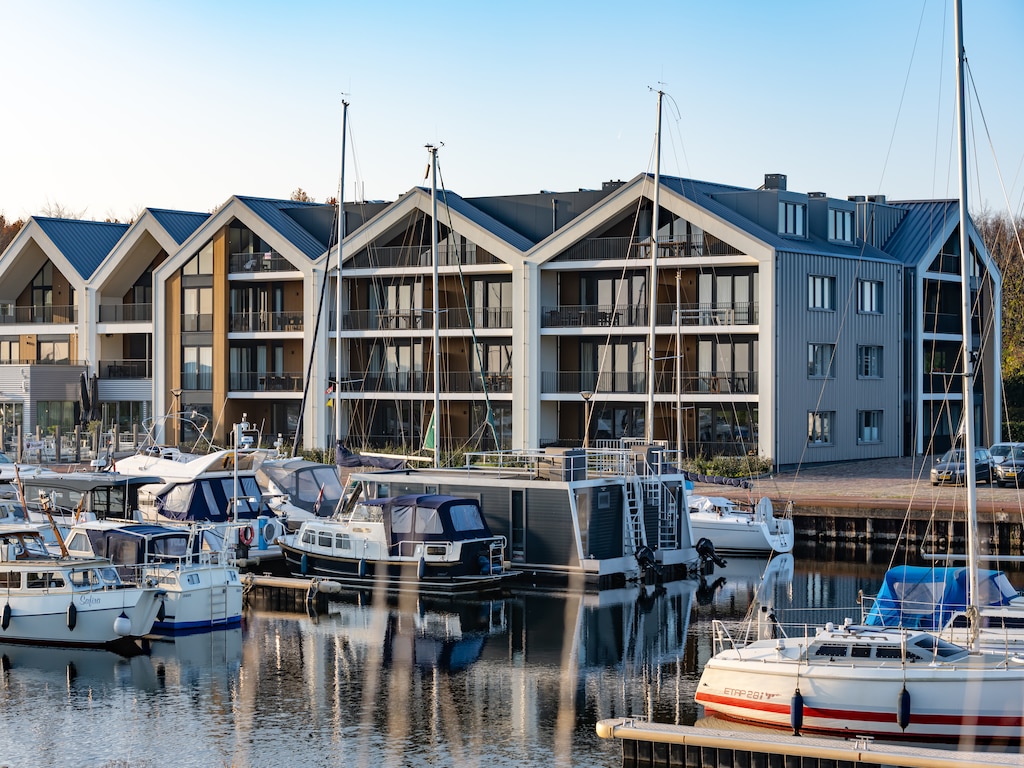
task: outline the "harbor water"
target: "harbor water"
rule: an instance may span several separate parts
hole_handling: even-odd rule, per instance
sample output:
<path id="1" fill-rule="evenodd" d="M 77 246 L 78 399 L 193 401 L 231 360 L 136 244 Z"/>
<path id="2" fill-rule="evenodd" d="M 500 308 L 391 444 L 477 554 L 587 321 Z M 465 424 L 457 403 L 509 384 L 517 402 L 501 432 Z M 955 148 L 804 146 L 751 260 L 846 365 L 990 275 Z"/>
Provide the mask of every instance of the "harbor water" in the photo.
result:
<path id="1" fill-rule="evenodd" d="M 607 717 L 644 716 L 661 722 L 693 724 L 700 715 L 693 699 L 702 663 L 711 654 L 711 620 L 722 619 L 737 631 L 757 590 L 786 623 L 858 619 L 857 592 L 874 593 L 888 564 L 888 557 L 830 549 L 779 556 L 771 560 L 733 558 L 706 579 L 599 592 L 552 591 L 525 584 L 496 599 L 387 598 L 370 592 L 341 594 L 318 614 L 251 604 L 240 629 L 202 634 L 154 644 L 151 655 L 127 659 L 103 652 L 1 647 L 0 704 L 8 725 L 0 733 L 0 765 L 18 768 L 41 766 L 141 768 L 165 765 L 253 767 L 312 766 L 610 766 L 620 765 L 620 743 L 597 738 L 594 723 Z"/>

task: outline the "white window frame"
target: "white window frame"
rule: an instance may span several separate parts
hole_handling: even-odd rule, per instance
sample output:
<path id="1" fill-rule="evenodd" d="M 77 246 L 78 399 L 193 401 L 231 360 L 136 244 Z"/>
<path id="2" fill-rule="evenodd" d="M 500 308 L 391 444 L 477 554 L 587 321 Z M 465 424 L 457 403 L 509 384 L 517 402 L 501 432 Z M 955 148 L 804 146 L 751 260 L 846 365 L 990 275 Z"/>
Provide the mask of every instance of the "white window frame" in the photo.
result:
<path id="1" fill-rule="evenodd" d="M 835 418 L 835 411 L 810 411 L 808 414 L 808 444 L 812 446 L 829 446 L 833 444 L 832 426 Z"/>
<path id="2" fill-rule="evenodd" d="M 808 343 L 808 378 L 815 379 L 835 379 L 835 344 L 813 343 Z"/>
<path id="3" fill-rule="evenodd" d="M 863 279 L 858 281 L 858 313 L 863 314 L 882 314 L 884 309 L 884 297 L 883 282 L 876 280 L 869 280 Z"/>
<path id="4" fill-rule="evenodd" d="M 857 350 L 857 377 L 860 379 L 879 379 L 883 378 L 884 369 L 883 364 L 884 359 L 883 352 L 883 347 L 880 345 L 858 345 Z"/>
<path id="5" fill-rule="evenodd" d="M 876 444 L 882 442 L 881 432 L 883 419 L 883 411 L 879 410 L 861 410 L 857 412 L 857 440 L 858 444 Z"/>
<path id="6" fill-rule="evenodd" d="M 813 274 L 808 276 L 808 308 L 812 310 L 825 311 L 835 311 L 836 301 L 836 280 L 835 276 Z"/>

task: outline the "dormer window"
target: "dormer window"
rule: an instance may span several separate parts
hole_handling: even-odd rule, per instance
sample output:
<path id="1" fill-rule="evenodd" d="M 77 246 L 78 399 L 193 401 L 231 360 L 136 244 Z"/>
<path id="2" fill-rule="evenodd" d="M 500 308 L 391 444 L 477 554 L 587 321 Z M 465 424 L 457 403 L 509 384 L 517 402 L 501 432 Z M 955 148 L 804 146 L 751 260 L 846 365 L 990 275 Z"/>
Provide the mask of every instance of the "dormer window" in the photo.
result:
<path id="1" fill-rule="evenodd" d="M 849 243 L 853 243 L 853 211 L 834 208 L 830 208 L 828 214 L 828 240 Z"/>
<path id="2" fill-rule="evenodd" d="M 802 237 L 806 236 L 806 205 L 802 203 L 796 203 L 779 201 L 779 234 L 786 235 L 792 235 Z"/>

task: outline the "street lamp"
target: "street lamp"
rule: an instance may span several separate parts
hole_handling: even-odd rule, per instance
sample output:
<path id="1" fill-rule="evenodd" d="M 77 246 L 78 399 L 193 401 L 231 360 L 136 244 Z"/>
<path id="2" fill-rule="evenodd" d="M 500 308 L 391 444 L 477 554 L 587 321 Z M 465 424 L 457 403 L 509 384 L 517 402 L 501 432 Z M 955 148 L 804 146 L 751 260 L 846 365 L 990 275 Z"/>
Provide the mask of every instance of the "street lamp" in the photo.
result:
<path id="1" fill-rule="evenodd" d="M 584 410 L 585 424 L 583 445 L 584 449 L 589 448 L 589 433 L 590 411 L 590 402 L 595 392 L 588 390 L 580 391 L 580 395 L 584 402 Z"/>

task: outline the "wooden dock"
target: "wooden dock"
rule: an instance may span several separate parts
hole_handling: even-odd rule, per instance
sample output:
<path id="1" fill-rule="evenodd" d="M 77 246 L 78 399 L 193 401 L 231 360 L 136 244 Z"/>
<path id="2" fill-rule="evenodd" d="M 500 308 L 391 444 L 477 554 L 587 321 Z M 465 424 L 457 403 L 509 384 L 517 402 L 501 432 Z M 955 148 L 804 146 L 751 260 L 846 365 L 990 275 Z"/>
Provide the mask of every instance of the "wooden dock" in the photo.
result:
<path id="1" fill-rule="evenodd" d="M 1024 767 L 1024 755 L 1017 753 L 1008 754 L 937 749 L 928 747 L 880 744 L 869 738 L 856 738 L 846 741 L 750 731 L 725 730 L 654 723 L 639 719 L 618 718 L 598 721 L 596 731 L 601 738 L 622 740 L 622 768 L 788 768 L 793 765 L 803 768 L 941 768 L 945 766 L 963 768 Z"/>

